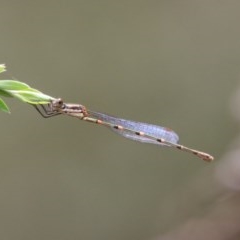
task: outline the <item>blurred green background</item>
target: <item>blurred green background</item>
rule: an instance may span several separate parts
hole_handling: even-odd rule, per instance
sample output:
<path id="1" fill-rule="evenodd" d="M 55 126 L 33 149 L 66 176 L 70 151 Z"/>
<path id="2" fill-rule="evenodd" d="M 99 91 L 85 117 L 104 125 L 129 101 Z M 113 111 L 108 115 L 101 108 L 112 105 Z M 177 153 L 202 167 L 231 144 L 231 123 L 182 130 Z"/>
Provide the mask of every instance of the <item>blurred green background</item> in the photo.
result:
<path id="1" fill-rule="evenodd" d="M 240 61 L 239 1 L 189 1 L 109 1 L 77 0 L 63 1 L 10 1 L 2 0 L 0 6 L 0 63 L 6 63 L 8 71 L 0 79 L 17 79 L 53 97 L 61 97 L 67 102 L 81 103 L 90 109 L 129 119 L 171 127 L 180 135 L 180 143 L 213 154 L 217 160 L 209 165 L 192 155 L 172 149 L 137 143 L 118 136 L 102 127 L 62 116 L 45 120 L 30 106 L 15 99 L 5 99 L 11 110 L 11 115 L 1 112 L 0 210 L 0 239 L 56 239 L 113 240 L 152 239 L 172 231 L 190 218 L 205 215 L 214 204 L 216 197 L 214 193 L 214 169 L 237 134 L 237 124 L 232 118 L 229 108 L 231 97 L 239 83 Z"/>

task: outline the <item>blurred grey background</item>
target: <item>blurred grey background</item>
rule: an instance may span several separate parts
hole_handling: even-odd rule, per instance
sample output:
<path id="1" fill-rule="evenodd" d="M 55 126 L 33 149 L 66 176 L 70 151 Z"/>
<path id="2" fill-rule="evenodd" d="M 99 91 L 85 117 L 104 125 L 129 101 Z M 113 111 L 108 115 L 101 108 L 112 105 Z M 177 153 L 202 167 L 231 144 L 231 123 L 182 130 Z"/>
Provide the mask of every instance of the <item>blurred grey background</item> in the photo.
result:
<path id="1" fill-rule="evenodd" d="M 44 120 L 31 106 L 14 99 L 5 99 L 11 110 L 11 115 L 1 112 L 0 211 L 0 239 L 49 240 L 82 239 L 87 240 L 201 239 L 239 239 L 240 219 L 235 215 L 239 210 L 238 190 L 229 188 L 220 181 L 222 174 L 216 173 L 224 155 L 238 135 L 238 122 L 231 116 L 230 101 L 239 84 L 240 68 L 240 1 L 195 0 L 171 1 L 91 1 L 61 1 L 2 1 L 0 5 L 0 63 L 6 63 L 8 71 L 0 79 L 17 79 L 53 97 L 61 97 L 67 102 L 81 103 L 92 110 L 104 112 L 124 118 L 171 127 L 180 135 L 180 143 L 214 154 L 216 161 L 210 164 L 204 162 L 192 155 L 172 149 L 133 142 L 118 136 L 105 128 L 64 116 Z M 217 236 L 223 230 L 231 235 L 224 238 Z M 196 224 L 201 234 L 194 230 L 192 221 Z M 181 238 L 179 233 L 186 230 L 187 236 Z M 219 225 L 214 225 L 221 217 L 225 220 Z M 225 209 L 219 214 L 218 209 Z"/>

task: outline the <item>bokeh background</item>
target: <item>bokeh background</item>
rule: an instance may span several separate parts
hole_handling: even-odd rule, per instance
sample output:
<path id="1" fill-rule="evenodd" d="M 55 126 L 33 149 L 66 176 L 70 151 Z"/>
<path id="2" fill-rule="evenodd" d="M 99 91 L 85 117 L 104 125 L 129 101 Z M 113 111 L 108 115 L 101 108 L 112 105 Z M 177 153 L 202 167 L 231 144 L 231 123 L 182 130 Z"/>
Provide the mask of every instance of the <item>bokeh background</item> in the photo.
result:
<path id="1" fill-rule="evenodd" d="M 216 160 L 209 165 L 192 155 L 172 149 L 133 142 L 118 136 L 105 128 L 63 116 L 44 120 L 31 106 L 14 99 L 6 99 L 12 114 L 1 113 L 0 210 L 0 239 L 48 240 L 57 239 L 111 240 L 180 239 L 240 239 L 240 233 L 240 191 L 238 142 L 239 125 L 236 117 L 240 101 L 237 94 L 240 77 L 240 1 L 197 0 L 167 1 L 112 1 L 108 0 L 32 1 L 10 1 L 2 0 L 0 6 L 0 63 L 6 63 L 8 70 L 6 74 L 2 74 L 1 79 L 17 79 L 53 97 L 61 97 L 67 102 L 82 103 L 92 110 L 104 112 L 124 118 L 171 127 L 179 134 L 181 143 L 213 154 Z"/>

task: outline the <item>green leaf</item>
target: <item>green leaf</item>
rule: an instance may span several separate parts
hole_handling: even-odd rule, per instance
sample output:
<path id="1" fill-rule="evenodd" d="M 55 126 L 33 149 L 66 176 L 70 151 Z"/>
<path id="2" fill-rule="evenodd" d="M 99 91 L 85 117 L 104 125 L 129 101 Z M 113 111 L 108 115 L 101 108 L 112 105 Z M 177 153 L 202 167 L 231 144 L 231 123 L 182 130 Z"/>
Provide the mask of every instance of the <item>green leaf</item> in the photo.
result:
<path id="1" fill-rule="evenodd" d="M 13 80 L 1 80 L 0 83 L 0 95 L 1 95 L 9 97 L 15 97 L 19 99 L 24 102 L 26 102 L 32 104 L 46 104 L 53 100 L 54 98 L 45 94 L 41 92 L 36 89 L 32 88 L 28 85 L 22 82 Z"/>
<path id="2" fill-rule="evenodd" d="M 9 93 L 0 89 L 0 95 L 7 97 L 14 97 Z"/>
<path id="3" fill-rule="evenodd" d="M 55 98 L 53 98 L 47 95 L 40 92 L 37 92 L 29 90 L 22 91 L 18 91 L 12 90 L 14 91 L 7 91 L 13 96 L 25 102 L 32 104 L 44 104 L 51 103 L 49 102 Z"/>
<path id="4" fill-rule="evenodd" d="M 0 89 L 3 90 L 22 90 L 31 89 L 30 86 L 22 82 L 14 80 L 0 80 Z"/>
<path id="5" fill-rule="evenodd" d="M 39 90 L 32 88 L 28 85 L 25 83 L 19 81 L 13 80 L 0 80 L 0 95 L 7 97 L 14 97 L 26 103 L 33 104 L 47 104 L 51 102 L 54 98 L 39 91 Z M 0 98 L 0 110 L 2 110 L 6 112 L 10 112 L 7 106 L 4 101 Z M 5 71 L 5 66 L 4 64 L 0 64 L 0 73 L 4 71 Z"/>
<path id="6" fill-rule="evenodd" d="M 10 113 L 10 110 L 9 109 L 3 100 L 0 98 L 0 110 L 4 111 L 5 112 Z"/>
<path id="7" fill-rule="evenodd" d="M 0 73 L 6 71 L 6 69 L 5 64 L 0 64 Z"/>

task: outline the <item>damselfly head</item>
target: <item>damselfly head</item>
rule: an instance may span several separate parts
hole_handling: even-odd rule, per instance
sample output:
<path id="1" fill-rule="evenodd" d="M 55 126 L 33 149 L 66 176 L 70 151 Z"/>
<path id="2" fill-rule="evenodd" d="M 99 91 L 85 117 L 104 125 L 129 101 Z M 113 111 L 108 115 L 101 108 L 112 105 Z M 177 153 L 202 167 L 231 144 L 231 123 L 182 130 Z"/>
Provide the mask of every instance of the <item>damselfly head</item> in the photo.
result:
<path id="1" fill-rule="evenodd" d="M 63 109 L 64 108 L 64 104 L 62 99 L 60 98 L 56 99 L 55 99 L 51 101 L 50 106 L 53 111 L 58 111 L 59 109 Z"/>

